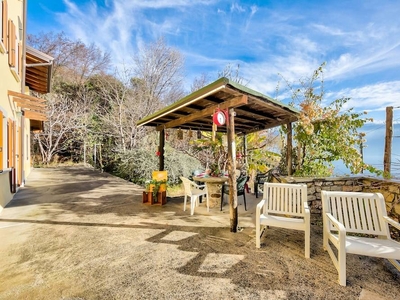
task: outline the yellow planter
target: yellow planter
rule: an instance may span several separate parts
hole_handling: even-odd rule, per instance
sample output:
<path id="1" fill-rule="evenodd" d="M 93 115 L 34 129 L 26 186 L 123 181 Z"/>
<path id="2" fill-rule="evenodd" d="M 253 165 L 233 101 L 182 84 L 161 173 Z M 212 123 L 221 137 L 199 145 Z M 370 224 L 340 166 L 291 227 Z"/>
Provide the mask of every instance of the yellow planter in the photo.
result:
<path id="1" fill-rule="evenodd" d="M 152 179 L 155 180 L 160 181 L 165 180 L 166 182 L 167 178 L 167 171 L 153 171 L 152 174 Z M 160 185 L 159 192 L 165 192 L 167 189 L 166 184 L 164 183 Z M 152 183 L 150 186 L 150 191 L 152 191 L 154 186 Z"/>

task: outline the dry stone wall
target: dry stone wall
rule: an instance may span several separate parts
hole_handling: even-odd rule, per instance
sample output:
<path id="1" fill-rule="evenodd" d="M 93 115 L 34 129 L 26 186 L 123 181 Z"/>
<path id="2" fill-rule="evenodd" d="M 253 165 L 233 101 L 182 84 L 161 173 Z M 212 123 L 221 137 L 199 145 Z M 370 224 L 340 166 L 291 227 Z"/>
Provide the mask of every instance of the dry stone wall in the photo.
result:
<path id="1" fill-rule="evenodd" d="M 320 214 L 322 211 L 321 190 L 336 191 L 359 192 L 380 192 L 385 198 L 388 215 L 400 223 L 400 181 L 379 179 L 378 178 L 362 177 L 352 177 L 318 178 L 286 177 L 282 177 L 279 179 L 283 182 L 294 183 L 302 183 L 307 184 L 308 192 L 308 199 L 310 207 L 312 213 Z"/>

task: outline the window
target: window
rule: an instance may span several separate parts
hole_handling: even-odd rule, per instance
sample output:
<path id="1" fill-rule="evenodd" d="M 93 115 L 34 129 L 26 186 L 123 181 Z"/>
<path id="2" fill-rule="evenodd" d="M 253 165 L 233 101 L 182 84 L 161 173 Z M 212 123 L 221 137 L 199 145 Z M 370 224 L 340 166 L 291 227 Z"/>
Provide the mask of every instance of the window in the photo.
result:
<path id="1" fill-rule="evenodd" d="M 7 1 L 6 0 L 2 0 L 4 1 L 1 1 L 0 10 L 1 19 L 0 28 L 1 39 L 0 40 L 0 52 L 5 52 L 8 50 L 7 31 L 8 11 Z"/>

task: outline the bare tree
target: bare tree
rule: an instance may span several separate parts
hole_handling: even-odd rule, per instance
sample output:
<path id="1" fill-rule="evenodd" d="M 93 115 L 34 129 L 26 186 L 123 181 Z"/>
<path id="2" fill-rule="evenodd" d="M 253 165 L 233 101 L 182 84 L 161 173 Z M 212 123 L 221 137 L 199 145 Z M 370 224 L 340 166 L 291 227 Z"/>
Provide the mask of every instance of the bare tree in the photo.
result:
<path id="1" fill-rule="evenodd" d="M 108 70 L 110 63 L 110 53 L 103 53 L 98 47 L 93 44 L 86 46 L 83 42 L 70 40 L 63 32 L 55 34 L 51 32 L 48 33 L 41 33 L 37 35 L 28 35 L 28 44 L 41 51 L 48 54 L 54 58 L 54 63 L 52 75 L 52 84 L 58 84 L 61 82 L 67 82 L 75 84 L 81 84 L 90 76 L 104 72 Z"/>
<path id="2" fill-rule="evenodd" d="M 247 85 L 249 83 L 244 81 L 246 80 L 240 75 L 240 66 L 238 63 L 234 68 L 231 64 L 227 64 L 229 65 L 225 66 L 224 70 L 220 72 L 218 72 L 218 78 L 223 77 L 225 77 L 233 81 L 243 85 Z"/>
<path id="3" fill-rule="evenodd" d="M 142 52 L 134 57 L 135 66 L 134 69 L 134 75 L 141 80 L 144 95 L 148 103 L 156 101 L 164 104 L 169 104 L 177 100 L 183 96 L 182 84 L 183 78 L 183 71 L 184 61 L 180 52 L 166 45 L 162 38 L 153 43 L 146 46 L 142 51 Z"/>
<path id="4" fill-rule="evenodd" d="M 37 132 L 33 134 L 34 141 L 38 146 L 42 158 L 42 162 L 47 164 L 51 162 L 55 154 L 59 154 L 70 149 L 70 147 L 75 139 L 76 129 L 82 128 L 82 120 L 85 120 L 84 111 L 79 103 L 65 96 L 58 94 L 49 94 L 46 96 L 47 104 L 47 117 L 48 119 L 45 123 L 43 132 Z"/>
<path id="5" fill-rule="evenodd" d="M 91 79 L 91 84 L 95 89 L 100 102 L 97 108 L 97 113 L 102 124 L 102 133 L 112 138 L 115 148 L 115 152 L 125 152 L 136 147 L 139 140 L 143 138 L 144 134 L 146 133 L 145 128 L 136 126 L 136 122 L 141 118 L 153 112 L 158 108 L 159 104 L 148 102 L 143 86 L 143 81 L 137 78 L 131 79 L 129 70 L 125 69 L 114 76 L 108 75 L 97 76 Z"/>
<path id="6" fill-rule="evenodd" d="M 192 93 L 200 89 L 210 83 L 210 79 L 208 74 L 204 73 L 203 72 L 200 76 L 195 78 L 191 86 L 191 91 Z"/>

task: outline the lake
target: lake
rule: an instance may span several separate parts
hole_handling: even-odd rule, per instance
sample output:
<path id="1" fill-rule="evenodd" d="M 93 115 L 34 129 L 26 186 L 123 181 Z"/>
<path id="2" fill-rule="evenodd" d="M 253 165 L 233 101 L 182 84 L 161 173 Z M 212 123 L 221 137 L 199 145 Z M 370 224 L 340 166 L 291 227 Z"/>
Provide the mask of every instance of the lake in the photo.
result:
<path id="1" fill-rule="evenodd" d="M 366 134 L 365 138 L 366 142 L 365 141 L 363 151 L 364 153 L 364 162 L 373 166 L 378 169 L 383 170 L 383 162 L 385 142 L 386 124 L 366 124 L 360 130 L 360 132 L 364 132 Z M 391 164 L 391 172 L 393 177 L 400 178 L 400 124 L 394 124 L 393 129 L 392 149 Z M 350 170 L 346 168 L 342 162 L 340 161 L 334 163 L 335 167 L 335 175 L 345 175 L 350 174 Z M 364 172 L 364 174 L 368 174 L 368 172 Z"/>

